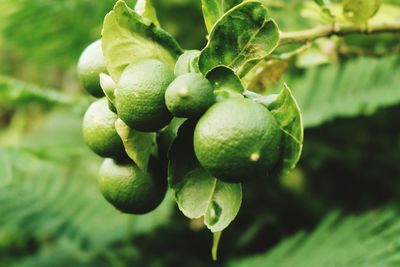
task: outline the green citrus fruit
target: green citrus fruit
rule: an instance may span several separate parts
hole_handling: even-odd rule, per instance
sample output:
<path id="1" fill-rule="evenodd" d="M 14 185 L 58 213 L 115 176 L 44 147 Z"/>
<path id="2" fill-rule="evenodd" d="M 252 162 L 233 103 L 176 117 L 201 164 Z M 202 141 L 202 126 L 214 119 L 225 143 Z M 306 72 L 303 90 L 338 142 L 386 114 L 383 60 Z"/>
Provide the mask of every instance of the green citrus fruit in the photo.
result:
<path id="1" fill-rule="evenodd" d="M 217 178 L 227 182 L 241 182 L 251 178 L 267 176 L 268 172 L 274 167 L 280 155 L 281 131 L 275 119 L 268 109 L 260 104 L 245 98 L 231 98 L 218 103 L 209 108 L 196 125 L 194 133 L 194 147 L 195 153 L 199 161 L 204 168 Z"/>
<path id="2" fill-rule="evenodd" d="M 117 115 L 110 110 L 108 106 L 108 102 L 106 98 L 101 98 L 90 105 L 83 118 L 83 137 L 88 146 L 97 154 L 103 157 L 118 158 L 123 158 L 125 155 L 125 150 L 122 141 L 117 133 L 115 129 L 115 122 L 117 119 Z"/>
<path id="3" fill-rule="evenodd" d="M 115 103 L 119 117 L 130 127 L 137 130 L 147 132 L 156 131 L 162 128 L 168 124 L 172 118 L 172 114 L 167 109 L 164 98 L 165 92 L 169 84 L 173 81 L 174 77 L 173 71 L 165 64 L 156 60 L 147 60 L 132 64 L 126 67 L 121 76 L 115 94 Z"/>
<path id="4" fill-rule="evenodd" d="M 200 74 L 192 73 L 186 73 L 176 78 L 168 87 L 165 94 L 165 99 L 168 110 L 177 117 L 190 118 L 197 117 L 204 113 L 204 111 L 214 103 L 215 99 L 213 92 L 213 88 L 210 82 Z"/>
<path id="5" fill-rule="evenodd" d="M 78 77 L 81 83 L 88 92 L 92 95 L 96 97 L 100 97 L 104 96 L 103 90 L 101 88 L 99 78 L 99 73 L 107 73 L 104 56 L 103 56 L 101 44 L 101 40 L 97 40 L 88 46 L 82 53 L 79 59 L 78 64 Z"/>
<path id="6" fill-rule="evenodd" d="M 154 210 L 162 201 L 165 195 L 166 189 L 166 182 L 165 184 L 157 180 L 148 174 L 141 171 L 133 162 L 119 163 L 111 159 L 105 159 L 100 169 L 100 176 L 99 181 L 100 189 L 104 197 L 115 207 L 119 210 L 125 213 L 138 214 L 143 214 Z"/>

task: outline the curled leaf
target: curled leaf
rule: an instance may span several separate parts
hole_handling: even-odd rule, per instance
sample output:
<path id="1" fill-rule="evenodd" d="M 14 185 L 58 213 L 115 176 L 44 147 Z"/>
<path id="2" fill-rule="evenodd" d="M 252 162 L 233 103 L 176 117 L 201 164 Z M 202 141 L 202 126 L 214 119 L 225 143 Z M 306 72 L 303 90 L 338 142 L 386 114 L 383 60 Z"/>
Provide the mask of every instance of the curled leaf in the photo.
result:
<path id="1" fill-rule="evenodd" d="M 294 168 L 299 160 L 302 150 L 304 135 L 304 130 L 301 113 L 300 109 L 293 95 L 286 84 L 279 94 L 268 104 L 268 108 L 274 116 L 284 134 L 283 143 L 282 160 L 281 158 L 279 169 L 282 174 L 285 174 Z"/>
<path id="2" fill-rule="evenodd" d="M 214 90 L 214 94 L 218 97 L 222 97 L 229 96 L 233 94 L 243 94 L 244 88 L 239 77 L 235 74 L 233 70 L 227 67 L 223 66 L 218 66 L 207 73 L 206 78 L 210 81 L 213 86 Z"/>

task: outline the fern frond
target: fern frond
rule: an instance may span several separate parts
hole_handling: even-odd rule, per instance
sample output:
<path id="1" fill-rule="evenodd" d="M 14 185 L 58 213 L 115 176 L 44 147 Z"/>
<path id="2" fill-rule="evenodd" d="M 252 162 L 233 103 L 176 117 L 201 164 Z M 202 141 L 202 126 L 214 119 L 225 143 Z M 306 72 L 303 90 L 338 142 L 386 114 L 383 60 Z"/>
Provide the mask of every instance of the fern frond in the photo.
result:
<path id="1" fill-rule="evenodd" d="M 287 82 L 291 87 L 299 103 L 303 113 L 305 127 L 314 127 L 331 120 L 336 117 L 351 117 L 370 114 L 378 108 L 395 105 L 400 103 L 400 57 L 396 56 L 389 56 L 380 59 L 374 58 L 360 58 L 349 61 L 343 64 L 338 64 L 312 68 L 305 71 L 302 77 L 290 78 Z"/>
<path id="2" fill-rule="evenodd" d="M 142 216 L 130 216 L 122 214 L 113 208 L 101 195 L 96 182 L 100 163 L 83 143 L 81 135 L 81 120 L 80 115 L 57 111 L 46 117 L 46 122 L 34 133 L 24 135 L 24 142 L 8 147 L 0 146 L 0 266 L 102 266 L 111 266 L 116 259 L 109 251 L 116 243 L 123 247 L 122 251 L 135 248 L 126 241 L 136 235 L 141 235 L 167 223 L 174 208 L 172 197 L 165 199 L 162 205 L 152 213 Z M 59 257 L 61 262 L 57 262 L 54 257 Z"/>
<path id="3" fill-rule="evenodd" d="M 231 267 L 265 267 L 269 266 L 278 267 L 351 267 L 359 267 L 363 266 L 376 267 L 390 267 L 400 266 L 400 215 L 398 211 L 392 208 L 389 208 L 379 211 L 370 212 L 363 215 L 341 217 L 338 212 L 331 212 L 314 231 L 310 233 L 301 232 L 277 245 L 277 246 L 265 254 L 250 257 L 235 261 L 228 265 Z"/>

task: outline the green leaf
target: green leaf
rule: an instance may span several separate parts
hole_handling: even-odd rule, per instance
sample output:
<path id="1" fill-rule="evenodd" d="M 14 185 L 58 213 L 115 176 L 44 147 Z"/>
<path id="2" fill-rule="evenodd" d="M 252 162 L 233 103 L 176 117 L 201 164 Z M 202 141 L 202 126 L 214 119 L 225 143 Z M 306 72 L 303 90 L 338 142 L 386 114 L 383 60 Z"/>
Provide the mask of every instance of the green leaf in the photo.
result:
<path id="1" fill-rule="evenodd" d="M 391 208 L 387 208 L 354 216 L 349 215 L 345 217 L 340 216 L 339 212 L 332 212 L 326 216 L 316 229 L 309 233 L 302 231 L 295 235 L 281 242 L 273 248 L 263 254 L 255 255 L 230 262 L 229 267 L 263 267 L 267 266 L 282 267 L 314 267 L 329 266 L 354 267 L 377 266 L 392 267 L 399 266 L 400 262 L 400 247 L 398 242 L 400 235 L 400 215 L 398 210 Z"/>
<path id="2" fill-rule="evenodd" d="M 280 162 L 279 170 L 284 174 L 295 168 L 296 165 L 300 158 L 302 150 L 304 135 L 304 130 L 301 112 L 296 100 L 287 85 L 285 83 L 284 87 L 276 99 L 269 104 L 268 108 L 274 116 L 284 134 L 281 164 Z"/>
<path id="3" fill-rule="evenodd" d="M 175 76 L 179 76 L 186 73 L 199 73 L 200 71 L 198 65 L 198 61 L 200 53 L 200 51 L 198 50 L 186 50 L 178 59 L 175 66 L 174 72 Z"/>
<path id="4" fill-rule="evenodd" d="M 380 108 L 396 105 L 400 102 L 399 78 L 400 76 L 400 56 L 393 55 L 380 58 L 360 58 L 349 60 L 341 64 L 335 64 L 310 68 L 305 71 L 301 76 L 293 76 L 286 79 L 287 83 L 297 89 L 293 92 L 301 108 L 304 119 L 304 124 L 305 128 L 314 127 L 330 121 L 337 117 L 353 117 L 363 115 L 370 115 Z"/>
<path id="5" fill-rule="evenodd" d="M 195 156 L 193 148 L 193 133 L 196 121 L 187 121 L 179 128 L 177 137 L 174 141 L 169 153 L 169 181 L 170 187 L 174 190 L 177 203 L 179 208 L 188 218 L 193 219 L 204 217 L 204 224 L 213 232 L 219 232 L 226 228 L 236 216 L 241 206 L 242 193 L 240 184 L 228 183 L 223 182 L 213 177 L 200 165 Z"/>
<path id="6" fill-rule="evenodd" d="M 278 82 L 286 71 L 289 65 L 288 60 L 272 59 L 267 60 L 263 60 L 259 62 L 256 66 L 251 69 L 242 80 L 246 88 L 254 92 L 264 94 L 268 92 L 271 88 L 274 85 Z M 288 54 L 286 53 L 281 55 Z"/>
<path id="7" fill-rule="evenodd" d="M 221 239 L 222 231 L 217 232 L 213 233 L 213 237 L 212 254 L 212 258 L 215 262 L 217 259 L 217 255 L 220 239 Z"/>
<path id="8" fill-rule="evenodd" d="M 330 0 L 314 0 L 314 1 L 321 9 L 324 13 L 325 14 L 329 16 L 330 18 L 334 18 L 334 16 L 330 10 L 328 6 L 329 6 L 330 2 Z"/>
<path id="9" fill-rule="evenodd" d="M 225 14 L 225 12 L 242 2 L 244 0 L 202 0 L 202 9 L 205 22 L 207 30 L 210 33 L 214 25 L 218 20 L 221 17 Z"/>
<path id="10" fill-rule="evenodd" d="M 117 131 L 123 142 L 126 151 L 128 155 L 137 165 L 142 171 L 147 172 L 150 158 L 151 155 L 153 155 L 156 148 L 156 140 L 155 142 L 156 134 L 154 133 L 150 133 L 140 132 L 132 129 L 124 123 L 121 119 L 117 119 L 115 123 L 115 127 Z"/>
<path id="11" fill-rule="evenodd" d="M 281 174 L 285 174 L 295 167 L 300 157 L 302 150 L 304 135 L 304 131 L 301 112 L 296 100 L 287 85 L 285 83 L 284 87 L 279 94 L 274 94 L 267 96 L 261 96 L 255 93 L 248 91 L 246 91 L 244 95 L 249 98 L 266 106 L 271 112 L 275 118 L 284 134 L 281 159 L 278 165 L 278 172 Z"/>
<path id="12" fill-rule="evenodd" d="M 55 89 L 48 88 L 44 88 L 39 86 L 14 79 L 9 77 L 0 76 L 0 105 L 12 107 L 17 106 L 24 106 L 30 104 L 38 104 L 44 107 L 65 106 L 72 106 L 76 104 L 75 100 L 59 92 Z"/>
<path id="13" fill-rule="evenodd" d="M 65 1 L 42 1 L 18 0 L 18 2 L 14 1 L 0 1 L 0 7 L 1 13 L 0 20 L 1 50 L 8 54 L 5 49 L 11 48 L 14 51 L 18 50 L 18 56 L 24 60 L 23 65 L 24 69 L 29 69 L 29 81 L 37 80 L 46 83 L 48 77 L 70 70 L 73 65 L 75 66 L 77 59 L 85 47 L 99 37 L 100 28 L 105 14 L 110 10 L 115 3 L 115 0 L 94 1 L 82 0 L 69 0 L 67 5 Z M 2 55 L 2 72 L 11 73 L 10 71 L 14 68 L 10 60 Z M 78 24 L 76 18 L 82 18 Z M 24 28 L 19 26 L 24 24 Z M 37 18 L 40 13 L 40 19 Z M 42 73 L 46 73 L 45 77 Z"/>
<path id="14" fill-rule="evenodd" d="M 227 67 L 220 66 L 213 69 L 207 73 L 206 78 L 210 81 L 213 86 L 214 90 L 214 94 L 218 97 L 224 97 L 228 95 L 237 94 L 243 94 L 244 88 L 239 77 L 235 74 L 233 70 Z"/>
<path id="15" fill-rule="evenodd" d="M 140 15 L 145 18 L 147 18 L 151 20 L 155 25 L 159 27 L 160 25 L 159 20 L 158 22 L 156 11 L 153 4 L 151 0 L 137 0 L 135 7 L 135 11 Z"/>
<path id="16" fill-rule="evenodd" d="M 169 65 L 173 68 L 177 58 L 182 52 L 182 50 L 176 41 L 166 32 L 162 29 L 156 26 L 150 21 L 143 18 L 127 6 L 123 1 L 119 0 L 115 5 L 113 11 L 107 14 L 104 20 L 102 35 L 102 46 L 108 71 L 115 82 L 118 82 L 120 76 L 125 67 L 130 64 L 145 59 L 157 59 Z"/>
<path id="17" fill-rule="evenodd" d="M 97 180 L 99 161 L 89 149 L 85 149 L 85 154 L 77 156 L 59 148 L 57 153 L 64 153 L 63 157 L 67 159 L 60 162 L 55 162 L 50 159 L 44 160 L 19 147 L 9 148 L 1 147 L 0 152 L 0 157 L 7 156 L 7 165 L 11 170 L 11 182 L 0 187 L 0 246 L 2 252 L 10 252 L 16 249 L 21 253 L 17 258 L 11 253 L 4 254 L 0 259 L 0 266 L 102 266 L 126 266 L 126 262 L 132 263 L 133 259 L 137 257 L 134 251 L 136 244 L 127 244 L 126 240 L 140 235 L 149 234 L 159 227 L 169 224 L 175 207 L 172 195 L 168 196 L 156 210 L 148 214 L 140 216 L 125 215 L 113 208 L 102 196 L 98 189 Z M 74 139 L 80 138 L 81 134 L 80 124 L 73 126 L 75 134 Z M 116 261 L 123 249 L 130 253 L 129 260 L 121 258 Z M 122 245 L 118 247 L 118 254 L 109 255 L 110 249 L 117 243 Z M 35 243 L 35 251 L 29 254 L 31 243 Z M 73 253 L 66 249 L 65 244 L 74 249 Z M 0 173 L 4 169 L 0 158 Z M 49 149 L 56 150 L 58 146 L 54 146 Z M 74 149 L 82 148 L 82 143 Z"/>
<path id="18" fill-rule="evenodd" d="M 249 69 L 249 68 L 268 55 L 276 48 L 279 40 L 279 31 L 277 26 L 274 21 L 268 18 L 267 10 L 262 3 L 254 1 L 246 1 L 227 12 L 223 17 L 218 20 L 211 33 L 208 43 L 201 53 L 199 61 L 199 66 L 202 73 L 205 74 L 215 67 L 223 65 L 229 67 L 235 71 L 239 76 L 243 76 Z"/>
<path id="19" fill-rule="evenodd" d="M 108 100 L 110 107 L 110 103 L 113 108 L 111 109 L 115 109 L 115 102 L 114 104 L 115 98 L 115 90 L 117 86 L 117 85 L 112 79 L 109 75 L 102 73 L 101 72 L 99 76 L 100 80 L 100 85 L 104 93 Z"/>
<path id="20" fill-rule="evenodd" d="M 382 0 L 344 0 L 342 4 L 343 4 L 343 14 L 345 18 L 357 25 L 363 26 L 367 24 L 368 20 L 376 14 L 380 7 Z"/>

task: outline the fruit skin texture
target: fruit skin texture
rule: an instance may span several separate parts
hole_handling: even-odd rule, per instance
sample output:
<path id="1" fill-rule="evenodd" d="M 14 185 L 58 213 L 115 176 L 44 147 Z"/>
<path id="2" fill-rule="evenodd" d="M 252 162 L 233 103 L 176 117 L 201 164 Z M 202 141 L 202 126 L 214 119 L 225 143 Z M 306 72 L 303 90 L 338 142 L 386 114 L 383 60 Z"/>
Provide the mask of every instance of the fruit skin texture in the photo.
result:
<path id="1" fill-rule="evenodd" d="M 108 102 L 106 98 L 101 98 L 90 105 L 85 114 L 83 120 L 83 137 L 86 143 L 93 152 L 103 157 L 118 158 L 122 158 L 126 156 L 125 150 L 122 142 L 115 128 L 115 122 L 117 119 L 117 115 L 110 110 L 108 106 Z"/>
<path id="2" fill-rule="evenodd" d="M 280 155 L 281 131 L 275 119 L 268 109 L 260 104 L 245 98 L 231 98 L 218 103 L 209 108 L 199 121 L 196 126 L 194 133 L 194 148 L 196 156 L 203 167 L 218 179 L 228 182 L 242 182 L 249 179 L 266 177 L 268 173 L 275 165 Z"/>
<path id="3" fill-rule="evenodd" d="M 96 97 L 101 97 L 105 95 L 100 85 L 99 76 L 100 73 L 107 73 L 105 61 L 102 50 L 101 44 L 101 40 L 97 40 L 88 46 L 82 53 L 79 59 L 77 68 L 78 70 L 78 77 L 81 83 L 87 91 L 92 95 Z"/>
<path id="4" fill-rule="evenodd" d="M 213 88 L 210 82 L 200 74 L 194 73 L 186 73 L 176 78 L 168 87 L 165 94 L 165 99 L 167 107 L 176 117 L 189 118 L 197 117 L 203 114 L 205 110 L 215 102 L 215 97 L 213 93 Z"/>
<path id="5" fill-rule="evenodd" d="M 118 163 L 111 159 L 105 159 L 100 169 L 99 185 L 102 194 L 113 206 L 122 212 L 133 214 L 145 214 L 155 209 L 163 201 L 166 191 L 166 184 L 161 183 L 151 176 L 141 171 L 132 161 L 123 163 Z"/>
<path id="6" fill-rule="evenodd" d="M 168 110 L 165 103 L 164 95 L 167 88 L 174 78 L 174 72 L 165 64 L 156 60 L 146 60 L 132 64 L 126 67 L 121 76 L 115 94 L 115 101 L 118 115 L 126 124 L 132 128 L 140 131 L 149 132 L 156 131 L 162 128 L 168 124 L 172 118 L 172 114 Z"/>

